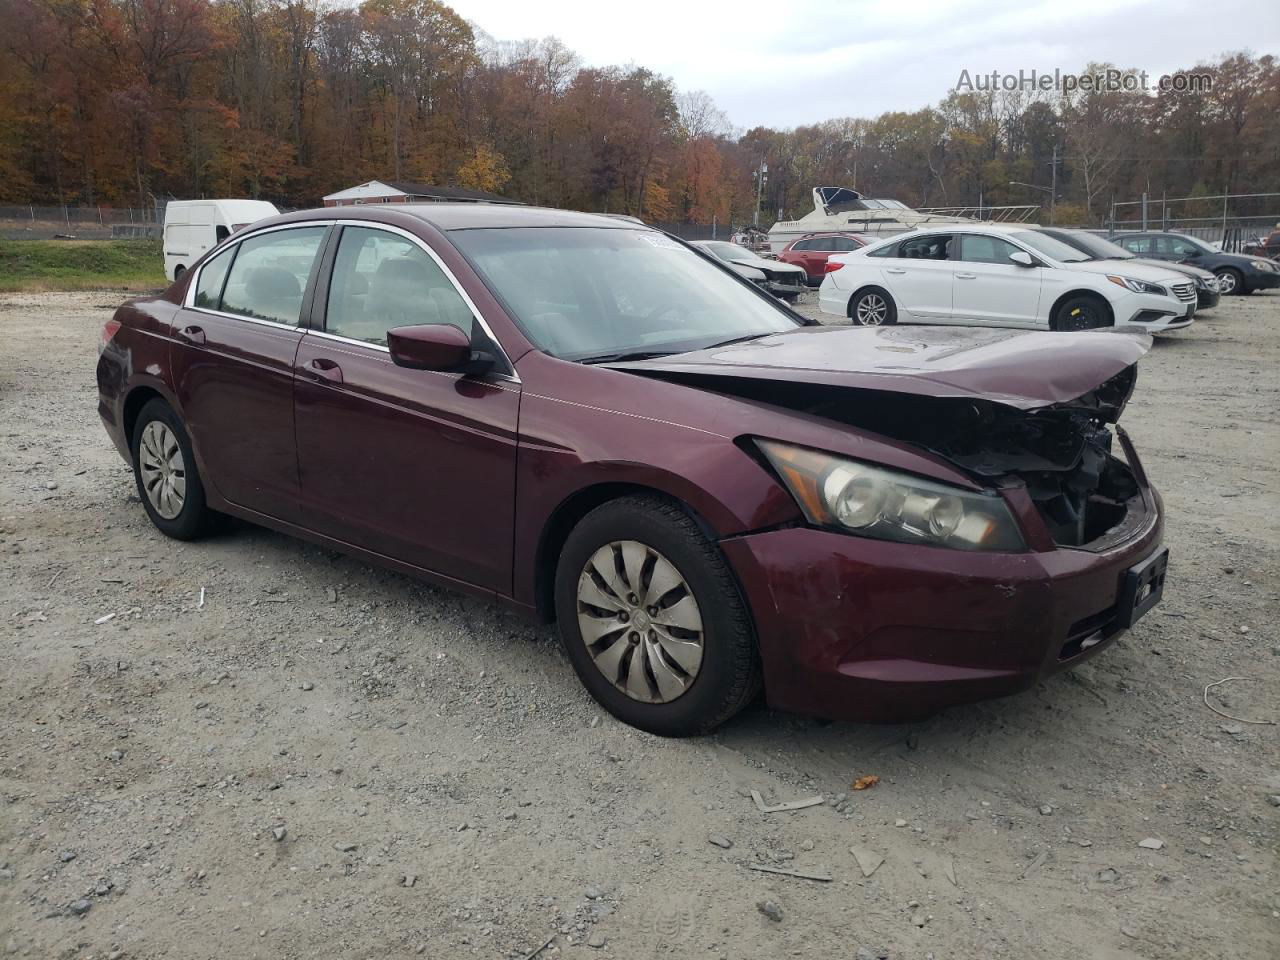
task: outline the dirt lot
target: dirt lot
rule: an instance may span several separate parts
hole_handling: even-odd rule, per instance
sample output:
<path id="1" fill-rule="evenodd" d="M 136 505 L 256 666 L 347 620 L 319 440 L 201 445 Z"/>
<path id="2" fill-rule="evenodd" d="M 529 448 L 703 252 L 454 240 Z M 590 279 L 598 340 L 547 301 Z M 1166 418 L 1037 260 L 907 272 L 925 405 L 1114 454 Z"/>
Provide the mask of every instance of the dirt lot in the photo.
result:
<path id="1" fill-rule="evenodd" d="M 1129 958 L 1280 957 L 1280 781 L 1280 727 L 1225 720 L 1202 703 L 1204 685 L 1228 677 L 1254 678 L 1213 690 L 1225 711 L 1249 719 L 1280 718 L 1280 293 L 1231 299 L 1190 329 L 1155 344 L 1125 421 L 1166 499 L 1173 561 L 1165 601 L 1107 654 L 1020 697 L 956 710 L 910 728 L 826 724 L 753 707 L 712 738 L 666 742 L 619 725 L 581 690 L 549 629 L 260 529 L 245 527 L 198 545 L 167 541 L 150 526 L 95 413 L 94 343 L 119 294 L 0 296 L 0 658 L 0 951 L 33 958 L 524 958 L 550 939 L 540 957 Z M 770 802 L 824 794 L 828 803 L 796 812 L 761 815 L 748 794 L 754 787 Z M 750 870 L 750 864 L 830 872 L 829 884 Z M 851 848 L 885 858 L 866 878 Z M 871 773 L 879 786 L 852 794 L 850 781 Z M 767 899 L 779 907 L 780 921 L 757 909 Z"/>

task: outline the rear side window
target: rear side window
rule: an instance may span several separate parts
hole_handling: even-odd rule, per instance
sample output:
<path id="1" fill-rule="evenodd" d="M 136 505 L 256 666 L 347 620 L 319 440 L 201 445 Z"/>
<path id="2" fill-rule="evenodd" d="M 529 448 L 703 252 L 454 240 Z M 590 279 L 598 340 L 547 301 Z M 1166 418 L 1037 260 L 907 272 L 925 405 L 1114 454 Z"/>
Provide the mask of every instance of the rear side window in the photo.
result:
<path id="1" fill-rule="evenodd" d="M 825 245 L 827 249 L 836 252 L 850 252 L 859 248 L 860 244 L 850 238 L 844 237 L 828 238 Z"/>
<path id="2" fill-rule="evenodd" d="M 305 289 L 327 227 L 316 226 L 275 231 L 248 238 L 240 244 L 222 295 L 222 310 L 233 314 L 291 325 L 298 325 Z"/>
<path id="3" fill-rule="evenodd" d="M 949 250 L 952 238 L 948 235 L 926 235 L 901 241 L 899 245 L 899 257 L 911 259 L 948 260 Z"/>
<path id="4" fill-rule="evenodd" d="M 1146 254 L 1151 252 L 1151 242 L 1150 238 L 1122 238 L 1117 242 L 1127 250 L 1132 253 L 1139 254 Z"/>
<path id="5" fill-rule="evenodd" d="M 227 249 L 215 256 L 201 268 L 193 301 L 195 307 L 218 310 L 220 307 L 223 285 L 234 254 L 234 249 Z"/>
<path id="6" fill-rule="evenodd" d="M 795 242 L 792 246 L 792 250 L 799 251 L 804 251 L 814 249 L 814 241 L 810 240 L 802 240 Z"/>
<path id="7" fill-rule="evenodd" d="M 898 256 L 899 243 L 895 242 L 886 244 L 868 252 L 867 256 L 874 257 L 878 257 L 893 258 Z"/>
<path id="8" fill-rule="evenodd" d="M 470 309 L 440 267 L 420 246 L 404 237 L 374 228 L 347 227 L 343 230 L 332 272 L 325 327 L 329 333 L 380 345 L 386 345 L 388 330 L 401 326 L 428 324 L 451 324 L 471 336 L 474 319 Z"/>

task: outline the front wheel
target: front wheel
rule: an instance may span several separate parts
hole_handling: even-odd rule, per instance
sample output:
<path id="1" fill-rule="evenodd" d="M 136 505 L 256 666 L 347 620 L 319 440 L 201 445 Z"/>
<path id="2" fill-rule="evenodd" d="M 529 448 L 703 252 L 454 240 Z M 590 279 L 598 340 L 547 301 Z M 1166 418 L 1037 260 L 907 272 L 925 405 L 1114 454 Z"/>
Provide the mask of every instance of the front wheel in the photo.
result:
<path id="1" fill-rule="evenodd" d="M 880 326 L 893 324 L 897 321 L 896 306 L 891 296 L 884 290 L 876 288 L 860 291 L 849 303 L 849 316 L 854 325 L 867 326 Z"/>
<path id="2" fill-rule="evenodd" d="M 759 690 L 759 665 L 750 617 L 725 559 L 689 515 L 672 502 L 653 496 L 634 496 L 612 501 L 593 510 L 572 531 L 561 552 L 556 574 L 555 603 L 560 635 L 570 661 L 587 690 L 610 713 L 630 725 L 666 737 L 707 733 L 739 711 Z"/>
<path id="3" fill-rule="evenodd" d="M 1243 292 L 1243 278 L 1240 272 L 1231 268 L 1222 268 L 1215 272 L 1218 282 L 1219 292 L 1223 295 L 1235 295 Z"/>
<path id="4" fill-rule="evenodd" d="M 207 506 L 203 488 L 188 435 L 176 413 L 161 399 L 152 399 L 143 406 L 135 423 L 132 441 L 134 474 L 139 496 L 150 519 L 161 532 L 176 539 L 186 540 L 197 539 L 213 527 L 214 514 Z"/>
<path id="5" fill-rule="evenodd" d="M 1109 325 L 1109 318 L 1103 304 L 1097 298 L 1082 295 L 1070 297 L 1059 306 L 1052 317 L 1051 326 L 1053 330 L 1066 332 L 1090 330 Z"/>

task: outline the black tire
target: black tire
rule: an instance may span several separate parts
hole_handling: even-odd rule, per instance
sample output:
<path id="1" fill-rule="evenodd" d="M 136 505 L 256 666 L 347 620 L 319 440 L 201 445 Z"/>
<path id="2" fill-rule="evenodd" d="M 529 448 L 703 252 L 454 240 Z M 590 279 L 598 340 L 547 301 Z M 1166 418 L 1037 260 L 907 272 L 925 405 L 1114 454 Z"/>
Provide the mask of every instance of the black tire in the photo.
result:
<path id="1" fill-rule="evenodd" d="M 202 483 L 187 432 L 178 416 L 166 402 L 155 397 L 144 405 L 135 421 L 131 445 L 135 482 L 139 497 L 152 523 L 164 534 L 175 539 L 191 541 L 213 531 L 217 515 L 208 508 Z M 182 472 L 185 488 L 180 510 L 172 517 L 165 517 L 157 510 L 144 484 L 141 447 L 146 429 L 153 422 L 163 424 L 177 443 L 181 451 Z"/>
<path id="2" fill-rule="evenodd" d="M 1051 329 L 1062 332 L 1081 331 L 1111 326 L 1113 322 L 1106 304 L 1101 298 L 1085 294 L 1069 296 L 1058 306 L 1051 319 Z"/>
<path id="3" fill-rule="evenodd" d="M 1245 287 L 1242 272 L 1230 267 L 1217 269 L 1214 276 L 1218 277 L 1220 293 L 1225 296 L 1240 295 L 1248 292 Z"/>
<path id="4" fill-rule="evenodd" d="M 848 308 L 848 315 L 854 326 L 885 326 L 895 324 L 897 320 L 896 305 L 891 295 L 884 289 L 877 287 L 870 287 L 859 291 L 851 298 Z"/>
<path id="5" fill-rule="evenodd" d="M 656 496 L 634 495 L 609 502 L 588 513 L 572 530 L 560 554 L 555 578 L 555 604 L 560 635 L 568 656 L 584 686 L 597 702 L 623 722 L 656 735 L 677 737 L 707 733 L 741 710 L 761 690 L 761 672 L 751 619 L 736 582 L 718 547 L 707 539 L 693 519 L 674 503 Z M 591 557 L 601 548 L 618 541 L 637 541 L 669 561 L 686 583 L 702 615 L 702 660 L 685 691 L 665 703 L 641 702 L 620 691 L 593 660 L 579 624 L 579 581 Z M 622 635 L 614 643 L 628 642 Z"/>

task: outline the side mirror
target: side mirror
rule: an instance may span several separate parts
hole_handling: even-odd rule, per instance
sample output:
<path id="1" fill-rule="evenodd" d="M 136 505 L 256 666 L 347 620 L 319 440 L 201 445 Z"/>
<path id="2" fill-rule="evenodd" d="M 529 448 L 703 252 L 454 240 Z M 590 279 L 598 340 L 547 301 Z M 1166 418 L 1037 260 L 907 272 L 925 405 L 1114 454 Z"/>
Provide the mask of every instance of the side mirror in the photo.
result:
<path id="1" fill-rule="evenodd" d="M 1034 267 L 1036 263 L 1032 256 L 1028 253 L 1024 251 L 1017 251 L 1009 255 L 1009 260 L 1018 265 L 1024 267 Z"/>
<path id="2" fill-rule="evenodd" d="M 457 372 L 468 374 L 482 373 L 492 366 L 493 358 L 490 354 L 472 350 L 471 338 L 459 328 L 449 324 L 429 324 L 397 327 L 388 331 L 387 338 L 391 359 L 396 365 L 412 369 Z"/>

